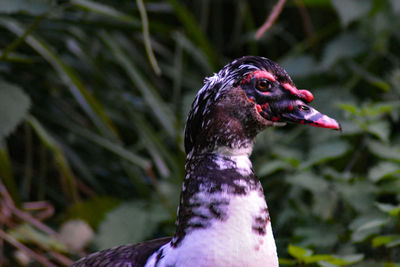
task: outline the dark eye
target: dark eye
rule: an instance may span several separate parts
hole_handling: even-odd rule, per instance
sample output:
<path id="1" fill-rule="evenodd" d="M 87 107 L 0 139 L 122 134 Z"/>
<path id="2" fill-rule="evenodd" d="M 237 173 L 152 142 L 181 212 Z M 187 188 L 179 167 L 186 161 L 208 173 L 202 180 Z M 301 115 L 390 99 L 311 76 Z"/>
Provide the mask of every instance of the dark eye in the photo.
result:
<path id="1" fill-rule="evenodd" d="M 264 92 L 270 89 L 271 87 L 271 86 L 270 82 L 265 79 L 261 79 L 257 81 L 256 86 L 257 89 Z"/>

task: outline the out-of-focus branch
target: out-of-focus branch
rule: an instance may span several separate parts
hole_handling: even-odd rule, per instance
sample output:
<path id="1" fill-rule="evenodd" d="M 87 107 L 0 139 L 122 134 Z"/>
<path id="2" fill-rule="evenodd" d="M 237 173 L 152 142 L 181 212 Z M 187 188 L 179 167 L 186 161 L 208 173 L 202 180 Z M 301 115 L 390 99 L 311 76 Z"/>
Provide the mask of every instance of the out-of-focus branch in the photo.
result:
<path id="1" fill-rule="evenodd" d="M 21 221 L 28 223 L 45 233 L 59 240 L 59 234 L 55 231 L 27 212 L 20 209 L 16 206 L 2 181 L 0 179 L 0 224 L 13 228 L 17 225 L 12 218 L 17 218 Z M 10 235 L 1 228 L 0 229 L 0 242 L 6 241 L 18 249 L 24 252 L 28 255 L 45 266 L 56 266 L 45 257 L 26 246 Z M 60 253 L 51 249 L 44 245 L 40 244 L 35 244 L 41 249 L 52 255 L 53 258 L 64 266 L 69 266 L 72 262 L 71 260 Z M 24 206 L 31 210 L 44 209 L 46 212 L 40 215 L 45 217 L 54 213 L 54 208 L 49 203 L 43 202 L 38 202 L 36 203 L 26 203 Z M 0 261 L 1 259 L 1 253 L 0 255 Z"/>
<path id="2" fill-rule="evenodd" d="M 51 217 L 52 216 L 53 216 L 55 211 L 53 206 L 46 201 L 37 201 L 33 202 L 28 202 L 22 203 L 23 205 L 23 209 L 26 211 L 38 211 L 35 213 L 35 217 L 41 221 Z"/>
<path id="3" fill-rule="evenodd" d="M 24 252 L 32 258 L 39 262 L 45 266 L 52 267 L 56 267 L 56 265 L 55 265 L 48 260 L 43 256 L 37 253 L 26 246 L 19 242 L 11 236 L 6 233 L 1 229 L 0 230 L 0 239 L 2 239 L 6 241 L 11 244 L 18 249 Z"/>
<path id="4" fill-rule="evenodd" d="M 142 0 L 136 0 L 136 1 L 141 18 L 142 24 L 143 34 L 143 38 L 145 46 L 145 49 L 149 60 L 154 71 L 157 75 L 161 75 L 161 71 L 160 67 L 159 67 L 155 56 L 152 49 L 151 42 L 151 37 L 150 39 L 148 20 L 146 12 L 145 6 Z"/>
<path id="5" fill-rule="evenodd" d="M 29 214 L 25 212 L 18 209 L 13 202 L 11 197 L 7 191 L 3 183 L 0 180 L 0 195 L 4 200 L 4 202 L 7 208 L 16 216 L 23 220 L 28 222 L 35 226 L 42 231 L 50 235 L 57 236 L 57 232 L 56 232 L 52 229 L 35 218 Z"/>
<path id="6" fill-rule="evenodd" d="M 261 37 L 273 24 L 279 16 L 286 2 L 286 0 L 279 0 L 277 4 L 274 6 L 272 11 L 269 16 L 265 22 L 257 31 L 255 37 L 257 40 L 261 38 Z"/>
<path id="7" fill-rule="evenodd" d="M 306 33 L 309 38 L 312 38 L 314 30 L 312 24 L 310 16 L 304 4 L 303 0 L 296 0 L 294 1 L 299 10 L 300 15 L 302 19 L 303 25 L 304 28 Z"/>

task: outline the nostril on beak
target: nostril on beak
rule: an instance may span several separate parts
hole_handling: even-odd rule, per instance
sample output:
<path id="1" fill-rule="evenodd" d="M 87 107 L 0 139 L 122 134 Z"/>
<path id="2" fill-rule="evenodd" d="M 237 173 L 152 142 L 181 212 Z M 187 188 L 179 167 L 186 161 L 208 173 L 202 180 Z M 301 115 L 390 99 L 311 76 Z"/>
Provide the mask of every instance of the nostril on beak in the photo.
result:
<path id="1" fill-rule="evenodd" d="M 311 109 L 307 106 L 303 105 L 298 105 L 298 109 L 301 111 L 305 112 L 309 112 L 310 110 Z"/>

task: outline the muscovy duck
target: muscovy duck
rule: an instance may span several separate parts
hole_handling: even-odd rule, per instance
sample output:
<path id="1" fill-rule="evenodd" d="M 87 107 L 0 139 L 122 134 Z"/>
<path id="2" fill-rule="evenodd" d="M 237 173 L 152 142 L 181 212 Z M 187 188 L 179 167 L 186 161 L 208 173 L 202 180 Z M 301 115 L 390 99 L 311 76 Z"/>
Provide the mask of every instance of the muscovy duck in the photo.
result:
<path id="1" fill-rule="evenodd" d="M 91 254 L 71 265 L 75 267 L 106 266 L 165 267 L 169 266 L 240 267 L 248 266 L 255 267 L 259 266 L 274 267 L 279 265 L 268 209 L 261 184 L 254 172 L 249 158 L 256 135 L 269 126 L 283 126 L 288 122 L 341 130 L 339 122 L 319 112 L 308 105 L 313 99 L 312 92 L 297 89 L 289 76 L 283 68 L 267 58 L 251 56 L 246 56 L 235 60 L 210 77 L 205 79 L 205 83 L 198 93 L 193 103 L 186 122 L 184 146 L 187 155 L 185 167 L 186 175 L 183 183 L 176 225 L 176 232 L 173 237 L 158 239 L 134 245 L 126 245 Z"/>

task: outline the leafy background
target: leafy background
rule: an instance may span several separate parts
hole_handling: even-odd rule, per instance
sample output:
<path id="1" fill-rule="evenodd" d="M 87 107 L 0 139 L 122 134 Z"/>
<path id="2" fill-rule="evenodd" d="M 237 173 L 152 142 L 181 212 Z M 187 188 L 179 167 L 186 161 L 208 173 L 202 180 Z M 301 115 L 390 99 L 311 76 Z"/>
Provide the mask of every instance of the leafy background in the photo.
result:
<path id="1" fill-rule="evenodd" d="M 282 266 L 400 266 L 400 2 L 396 0 L 293 0 L 287 2 L 278 20 L 258 41 L 253 36 L 271 11 L 276 1 L 143 1 L 33 0 L 0 0 L 0 164 L 0 266 L 65 266 L 89 251 L 173 234 L 175 214 L 182 179 L 184 175 L 183 128 L 190 104 L 203 79 L 233 59 L 245 55 L 259 55 L 268 57 L 284 66 L 299 88 L 309 88 L 316 97 L 314 107 L 340 120 L 343 133 L 308 127 L 296 126 L 267 130 L 259 136 L 252 156 L 255 168 L 265 188 Z"/>

